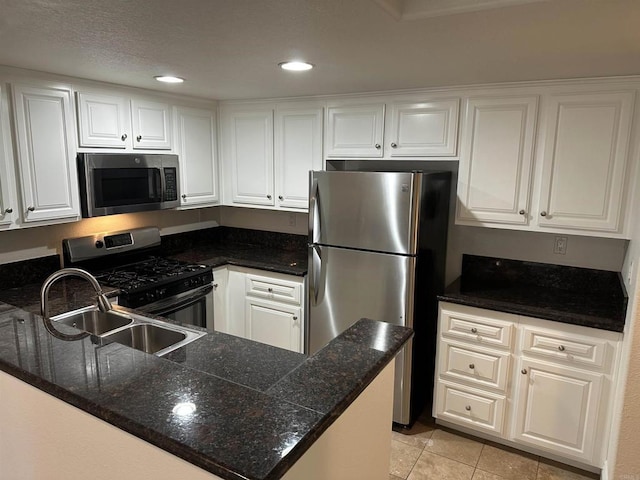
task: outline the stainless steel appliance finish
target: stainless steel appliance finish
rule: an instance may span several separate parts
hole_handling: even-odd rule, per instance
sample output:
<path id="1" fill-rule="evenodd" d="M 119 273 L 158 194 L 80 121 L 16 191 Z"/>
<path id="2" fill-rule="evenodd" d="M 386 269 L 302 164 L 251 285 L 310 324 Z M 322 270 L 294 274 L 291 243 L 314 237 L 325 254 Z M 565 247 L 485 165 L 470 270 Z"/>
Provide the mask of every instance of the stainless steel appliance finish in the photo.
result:
<path id="1" fill-rule="evenodd" d="M 178 156 L 169 154 L 98 154 L 80 153 L 77 158 L 81 206 L 83 217 L 91 217 L 179 207 L 179 173 Z"/>
<path id="2" fill-rule="evenodd" d="M 165 317 L 179 322 L 214 330 L 214 304 L 212 267 L 203 265 L 192 264 L 158 256 L 161 238 L 156 226 L 125 231 L 103 233 L 77 238 L 63 240 L 63 253 L 65 266 L 80 266 L 93 272 L 100 283 L 121 289 L 118 299 L 120 305 L 137 309 L 144 312 Z"/>
<path id="3" fill-rule="evenodd" d="M 450 183 L 450 172 L 421 173 L 399 172 L 336 172 L 311 172 L 310 183 L 309 226 L 308 320 L 306 344 L 307 353 L 312 354 L 359 319 L 365 317 L 414 328 L 415 336 L 396 358 L 396 382 L 394 395 L 394 422 L 408 426 L 432 396 L 430 383 L 434 373 L 437 306 L 436 295 L 443 290 Z"/>

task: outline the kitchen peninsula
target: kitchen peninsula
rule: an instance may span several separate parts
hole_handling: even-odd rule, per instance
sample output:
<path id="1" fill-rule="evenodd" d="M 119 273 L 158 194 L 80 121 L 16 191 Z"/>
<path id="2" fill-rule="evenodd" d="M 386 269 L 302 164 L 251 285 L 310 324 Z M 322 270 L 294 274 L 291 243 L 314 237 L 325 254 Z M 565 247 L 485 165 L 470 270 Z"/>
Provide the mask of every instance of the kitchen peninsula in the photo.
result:
<path id="1" fill-rule="evenodd" d="M 363 319 L 311 357 L 213 331 L 162 358 L 113 343 L 103 345 L 93 336 L 74 341 L 63 341 L 48 334 L 39 316 L 0 302 L 0 378 L 3 392 L 2 435 L 3 468 L 22 478 L 134 478 L 138 477 L 212 479 L 321 479 L 354 478 L 354 470 L 368 478 L 387 478 L 394 356 L 411 336 L 409 329 Z"/>

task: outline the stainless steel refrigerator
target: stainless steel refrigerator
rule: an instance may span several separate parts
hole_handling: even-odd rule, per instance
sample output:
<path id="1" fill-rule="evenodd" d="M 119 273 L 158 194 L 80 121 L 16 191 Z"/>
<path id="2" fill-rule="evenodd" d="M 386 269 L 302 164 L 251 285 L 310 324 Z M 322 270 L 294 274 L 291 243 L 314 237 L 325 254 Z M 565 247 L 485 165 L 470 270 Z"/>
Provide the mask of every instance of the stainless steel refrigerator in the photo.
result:
<path id="1" fill-rule="evenodd" d="M 307 353 L 314 353 L 360 318 L 369 318 L 414 328 L 415 335 L 396 359 L 396 371 L 393 422 L 409 426 L 423 409 L 430 407 L 433 394 L 437 308 L 436 296 L 444 288 L 444 276 L 450 188 L 450 172 L 366 172 L 322 171 L 310 173 L 308 305 Z"/>

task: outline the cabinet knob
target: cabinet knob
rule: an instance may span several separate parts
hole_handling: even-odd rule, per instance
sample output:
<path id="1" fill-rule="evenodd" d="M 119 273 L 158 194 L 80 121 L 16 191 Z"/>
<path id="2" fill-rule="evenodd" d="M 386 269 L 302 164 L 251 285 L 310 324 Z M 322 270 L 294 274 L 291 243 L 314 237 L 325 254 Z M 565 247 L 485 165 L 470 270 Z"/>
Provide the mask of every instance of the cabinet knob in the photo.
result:
<path id="1" fill-rule="evenodd" d="M 547 212 L 546 211 L 542 211 L 541 213 L 540 211 L 540 214 L 542 217 L 546 217 L 547 216 Z"/>
<path id="2" fill-rule="evenodd" d="M 278 199 L 281 201 L 285 199 L 284 198 L 281 194 L 279 197 L 278 195 Z"/>
<path id="3" fill-rule="evenodd" d="M 123 141 L 125 141 L 128 137 L 126 133 L 124 134 L 122 134 L 121 139 Z"/>
<path id="4" fill-rule="evenodd" d="M 378 149 L 382 148 L 381 147 L 381 145 L 379 144 L 375 144 L 375 148 Z"/>
<path id="5" fill-rule="evenodd" d="M 466 411 L 471 411 L 471 407 L 470 405 L 466 405 L 465 408 Z"/>
<path id="6" fill-rule="evenodd" d="M 142 138 L 141 134 L 140 136 L 139 134 L 136 138 L 137 142 L 140 142 Z"/>
<path id="7" fill-rule="evenodd" d="M 268 194 L 267 197 L 270 201 L 272 199 L 272 195 Z"/>
<path id="8" fill-rule="evenodd" d="M 297 316 L 293 316 L 293 320 L 296 321 L 298 320 L 298 317 Z"/>
<path id="9" fill-rule="evenodd" d="M 30 212 L 31 212 L 35 211 L 35 207 L 31 206 L 30 206 L 26 209 Z"/>
<path id="10" fill-rule="evenodd" d="M 565 347 L 562 345 L 561 344 L 558 348 L 558 350 L 562 352 L 565 351 Z"/>
<path id="11" fill-rule="evenodd" d="M 273 292 L 273 288 L 270 287 L 267 289 L 269 293 L 272 293 Z"/>
<path id="12" fill-rule="evenodd" d="M 520 215 L 525 215 L 526 213 L 527 212 L 523 209 L 522 208 L 519 212 Z"/>
<path id="13" fill-rule="evenodd" d="M 475 366 L 472 362 L 470 365 L 469 363 L 469 368 L 471 369 L 475 369 Z"/>
<path id="14" fill-rule="evenodd" d="M 217 289 L 219 285 L 220 284 L 215 283 L 214 282 L 213 287 Z"/>
<path id="15" fill-rule="evenodd" d="M 13 212 L 13 210 L 10 206 L 9 208 L 6 208 L 5 211 L 6 214 L 9 214 Z"/>
<path id="16" fill-rule="evenodd" d="M 397 148 L 397 144 L 394 142 L 392 142 L 391 145 L 392 148 Z"/>
<path id="17" fill-rule="evenodd" d="M 528 370 L 523 368 L 521 371 L 522 374 L 525 375 L 529 372 L 526 371 Z"/>
<path id="18" fill-rule="evenodd" d="M 477 328 L 473 327 L 472 329 L 471 327 L 471 332 L 475 334 L 476 332 L 477 334 Z"/>
<path id="19" fill-rule="evenodd" d="M 186 200 L 187 196 L 186 194 L 182 194 L 181 197 L 183 200 Z"/>

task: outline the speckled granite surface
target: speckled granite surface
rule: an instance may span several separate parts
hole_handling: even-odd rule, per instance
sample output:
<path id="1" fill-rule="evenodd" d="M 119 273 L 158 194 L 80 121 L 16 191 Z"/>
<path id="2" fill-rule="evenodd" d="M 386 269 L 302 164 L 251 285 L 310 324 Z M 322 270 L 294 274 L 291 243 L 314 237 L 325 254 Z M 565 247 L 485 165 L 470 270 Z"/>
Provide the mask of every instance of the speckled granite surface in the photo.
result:
<path id="1" fill-rule="evenodd" d="M 306 236 L 227 227 L 217 227 L 208 229 L 162 237 L 162 246 L 163 254 L 179 260 L 195 263 L 199 263 L 216 267 L 228 264 L 300 276 L 304 276 L 307 272 L 307 259 Z"/>
<path id="2" fill-rule="evenodd" d="M 607 271 L 468 255 L 463 255 L 462 276 L 447 287 L 443 295 L 438 296 L 439 300 L 466 305 L 602 329 L 620 332 L 624 329 L 627 299 L 619 273 Z"/>
<path id="3" fill-rule="evenodd" d="M 49 256 L 41 257 L 28 260 L 14 262 L 10 263 L 0 264 L 0 291 L 3 290 L 14 288 L 33 283 L 41 283 L 51 274 L 59 269 L 61 264 L 59 255 L 51 255 Z"/>
<path id="4" fill-rule="evenodd" d="M 73 341 L 59 340 L 48 333 L 38 315 L 0 303 L 0 369 L 26 382 L 200 467 L 225 479 L 279 479 L 392 359 L 412 333 L 409 329 L 369 320 L 361 320 L 312 357 L 302 355 L 220 333 L 211 333 L 161 359 L 117 344 L 100 345 L 95 336 Z M 180 402 L 192 402 L 197 406 L 193 415 L 181 416 L 173 413 L 173 408 Z"/>

